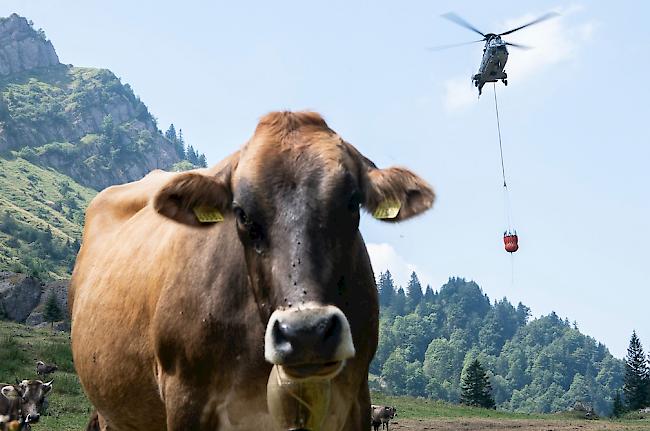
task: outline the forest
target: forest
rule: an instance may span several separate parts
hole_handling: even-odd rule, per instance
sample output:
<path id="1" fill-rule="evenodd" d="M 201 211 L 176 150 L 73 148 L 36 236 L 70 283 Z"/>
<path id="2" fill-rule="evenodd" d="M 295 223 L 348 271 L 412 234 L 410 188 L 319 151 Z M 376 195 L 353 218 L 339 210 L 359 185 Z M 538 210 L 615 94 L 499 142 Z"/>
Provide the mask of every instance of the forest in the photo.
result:
<path id="1" fill-rule="evenodd" d="M 453 277 L 436 292 L 429 285 L 423 290 L 416 274 L 412 274 L 406 289 L 396 286 L 390 271 L 379 275 L 380 325 L 379 347 L 370 369 L 373 389 L 396 395 L 409 395 L 456 402 L 460 401 L 462 376 L 473 361 L 478 359 L 489 375 L 497 408 L 519 412 L 555 412 L 567 410 L 577 402 L 588 404 L 601 415 L 611 413 L 614 394 L 623 386 L 624 362 L 613 357 L 604 345 L 580 332 L 577 325 L 553 313 L 531 320 L 530 309 L 521 303 L 514 306 L 505 298 L 492 301 L 475 282 Z"/>

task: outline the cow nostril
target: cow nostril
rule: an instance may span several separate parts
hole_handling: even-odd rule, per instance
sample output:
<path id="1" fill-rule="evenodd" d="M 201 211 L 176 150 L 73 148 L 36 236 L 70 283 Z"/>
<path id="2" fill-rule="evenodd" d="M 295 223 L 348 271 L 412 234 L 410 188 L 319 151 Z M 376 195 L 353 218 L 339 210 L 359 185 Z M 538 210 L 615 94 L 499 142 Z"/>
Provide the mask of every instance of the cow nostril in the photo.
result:
<path id="1" fill-rule="evenodd" d="M 334 337 L 338 337 L 341 332 L 341 323 L 339 317 L 336 315 L 331 315 L 327 320 L 325 324 L 326 325 L 323 332 L 323 340 L 328 340 Z"/>
<path id="2" fill-rule="evenodd" d="M 274 324 L 272 334 L 274 343 L 281 349 L 289 349 L 291 346 L 291 339 L 294 331 L 290 327 L 287 323 L 281 323 L 278 319 Z"/>

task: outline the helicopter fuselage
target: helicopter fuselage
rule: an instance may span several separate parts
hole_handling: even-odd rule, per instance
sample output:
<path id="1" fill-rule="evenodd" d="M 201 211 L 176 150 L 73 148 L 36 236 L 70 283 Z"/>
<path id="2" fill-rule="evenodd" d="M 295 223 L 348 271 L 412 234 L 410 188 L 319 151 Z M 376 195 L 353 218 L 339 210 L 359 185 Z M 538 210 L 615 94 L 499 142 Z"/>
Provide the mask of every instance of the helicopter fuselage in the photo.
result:
<path id="1" fill-rule="evenodd" d="M 505 42 L 497 35 L 486 35 L 487 39 L 484 49 L 483 57 L 478 72 L 471 78 L 474 84 L 479 90 L 480 96 L 482 88 L 486 82 L 496 82 L 503 79 L 504 84 L 507 85 L 507 75 L 504 70 L 508 57 L 508 51 Z"/>

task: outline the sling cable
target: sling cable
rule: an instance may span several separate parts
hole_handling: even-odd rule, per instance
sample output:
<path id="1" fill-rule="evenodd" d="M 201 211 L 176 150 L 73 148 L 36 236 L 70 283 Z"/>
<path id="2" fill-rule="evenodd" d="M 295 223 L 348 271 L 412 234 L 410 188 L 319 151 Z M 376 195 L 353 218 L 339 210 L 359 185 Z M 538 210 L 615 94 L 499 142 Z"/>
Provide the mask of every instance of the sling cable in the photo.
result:
<path id="1" fill-rule="evenodd" d="M 511 254 L 515 252 L 519 249 L 517 233 L 513 226 L 512 212 L 506 178 L 501 133 L 496 88 L 496 84 L 494 84 L 494 96 L 497 125 L 502 173 L 504 198 L 504 209 L 507 227 L 504 233 L 503 241 L 504 241 L 505 250 Z"/>

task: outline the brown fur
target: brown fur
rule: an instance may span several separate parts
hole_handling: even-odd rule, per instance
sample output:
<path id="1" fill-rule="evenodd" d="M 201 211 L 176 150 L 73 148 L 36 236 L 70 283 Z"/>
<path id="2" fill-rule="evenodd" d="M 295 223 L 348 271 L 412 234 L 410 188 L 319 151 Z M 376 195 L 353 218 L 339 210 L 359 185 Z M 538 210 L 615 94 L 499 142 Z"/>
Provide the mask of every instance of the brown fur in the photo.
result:
<path id="1" fill-rule="evenodd" d="M 274 309 L 310 302 L 337 306 L 348 320 L 356 353 L 333 381 L 329 418 L 323 431 L 363 430 L 369 426 L 368 367 L 377 345 L 378 307 L 374 278 L 363 240 L 358 231 L 359 213 L 349 201 L 357 191 L 370 211 L 387 195 L 402 201 L 401 220 L 430 208 L 434 194 L 422 179 L 401 168 L 380 170 L 326 126 L 319 114 L 282 112 L 264 116 L 248 144 L 213 168 L 177 174 L 156 172 L 135 183 L 110 188 L 100 193 L 89 206 L 81 249 L 74 269 L 69 301 L 72 317 L 72 344 L 75 365 L 86 393 L 96 408 L 101 430 L 212 430 L 275 429 L 266 407 L 266 387 L 271 365 L 264 360 L 264 330 Z M 200 228 L 190 212 L 194 205 L 213 205 L 221 210 L 226 220 Z M 235 204 L 246 210 L 246 225 L 237 220 L 230 207 Z M 260 235 L 250 236 L 253 226 Z"/>
<path id="2" fill-rule="evenodd" d="M 5 393 L 12 394 L 8 397 L 0 393 L 0 416 L 8 416 L 8 422 L 20 419 L 22 403 L 22 389 L 17 385 L 12 385 L 5 383 L 0 383 L 0 389 L 7 387 L 10 389 L 5 390 Z"/>

